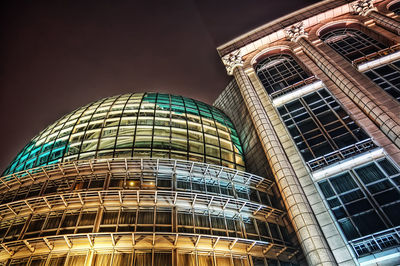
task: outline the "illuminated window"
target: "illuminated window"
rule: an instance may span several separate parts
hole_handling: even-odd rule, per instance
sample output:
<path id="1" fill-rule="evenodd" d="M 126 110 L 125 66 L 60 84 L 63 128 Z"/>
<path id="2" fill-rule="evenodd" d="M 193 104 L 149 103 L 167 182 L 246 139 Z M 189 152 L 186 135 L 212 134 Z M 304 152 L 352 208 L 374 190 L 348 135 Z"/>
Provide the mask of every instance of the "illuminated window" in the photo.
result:
<path id="1" fill-rule="evenodd" d="M 103 99 L 81 108 L 64 117 L 44 130 L 27 145 L 9 166 L 4 174 L 12 173 L 39 166 L 78 159 L 105 158 L 137 158 L 144 157 L 165 158 L 200 161 L 243 170 L 245 165 L 240 141 L 237 133 L 228 117 L 216 108 L 197 101 L 179 96 L 153 93 L 145 94 L 131 94 Z"/>

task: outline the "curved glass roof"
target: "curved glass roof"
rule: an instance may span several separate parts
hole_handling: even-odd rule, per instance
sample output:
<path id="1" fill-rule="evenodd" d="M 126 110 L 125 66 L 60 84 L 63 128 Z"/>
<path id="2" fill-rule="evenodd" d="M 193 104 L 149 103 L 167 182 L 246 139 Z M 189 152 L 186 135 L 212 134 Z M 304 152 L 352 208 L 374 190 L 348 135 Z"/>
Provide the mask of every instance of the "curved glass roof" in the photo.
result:
<path id="1" fill-rule="evenodd" d="M 191 99 L 179 96 L 157 93 L 134 93 L 106 98 L 92 103 L 78 109 L 66 115 L 46 128 L 28 143 L 5 170 L 3 176 L 28 169 L 55 163 L 96 158 L 169 158 L 203 162 L 230 167 L 235 169 L 244 170 L 244 161 L 242 149 L 237 132 L 229 118 L 221 111 L 207 104 Z"/>

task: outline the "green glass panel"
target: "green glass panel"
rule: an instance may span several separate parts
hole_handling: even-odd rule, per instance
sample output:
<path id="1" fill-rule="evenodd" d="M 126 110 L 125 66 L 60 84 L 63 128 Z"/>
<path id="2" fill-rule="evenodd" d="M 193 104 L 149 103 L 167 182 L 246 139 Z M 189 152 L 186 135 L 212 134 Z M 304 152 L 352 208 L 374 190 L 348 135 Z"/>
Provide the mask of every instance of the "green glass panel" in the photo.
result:
<path id="1" fill-rule="evenodd" d="M 147 158 L 151 156 L 155 158 L 180 158 L 203 162 L 207 162 L 241 169 L 243 164 L 242 148 L 237 133 L 229 119 L 220 110 L 201 102 L 188 98 L 166 94 L 150 93 L 137 93 L 106 98 L 84 106 L 63 117 L 42 131 L 27 144 L 9 165 L 2 175 L 58 162 L 65 162 L 78 159 L 83 160 L 97 158 L 110 158 L 114 157 L 123 158 Z M 226 150 L 221 161 L 220 145 Z M 209 145 L 205 150 L 205 142 Z"/>

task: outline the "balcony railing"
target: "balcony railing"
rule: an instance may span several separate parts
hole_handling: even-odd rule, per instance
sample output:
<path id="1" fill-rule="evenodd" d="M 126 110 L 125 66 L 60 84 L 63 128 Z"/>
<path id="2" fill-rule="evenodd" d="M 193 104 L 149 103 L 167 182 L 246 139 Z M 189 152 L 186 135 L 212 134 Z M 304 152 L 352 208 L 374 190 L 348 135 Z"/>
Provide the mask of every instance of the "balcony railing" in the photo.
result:
<path id="1" fill-rule="evenodd" d="M 302 87 L 313 83 L 318 80 L 315 76 L 312 76 L 308 78 L 294 84 L 284 88 L 278 91 L 271 93 L 270 96 L 273 99 L 275 99 L 281 96 L 289 93 L 297 89 Z"/>
<path id="2" fill-rule="evenodd" d="M 160 174 L 181 175 L 196 177 L 197 176 L 201 177 L 206 176 L 210 178 L 219 179 L 228 181 L 246 186 L 268 190 L 274 183 L 269 179 L 238 170 L 233 169 L 226 167 L 204 163 L 169 159 L 138 159 L 114 158 L 112 159 L 98 159 L 75 161 L 53 164 L 26 170 L 6 176 L 0 177 L 0 190 L 6 191 L 25 183 L 34 182 L 38 182 L 45 180 L 52 180 L 62 178 L 67 178 L 73 176 L 82 176 L 97 173 L 108 173 L 112 174 L 119 173 L 124 173 L 128 175 L 140 174 L 155 177 Z"/>
<path id="3" fill-rule="evenodd" d="M 85 191 L 61 194 L 56 194 L 26 199 L 0 205 L 0 221 L 6 219 L 13 219 L 16 217 L 23 217 L 33 213 L 45 213 L 52 210 L 57 210 L 73 208 L 80 208 L 98 206 L 102 205 L 113 206 L 138 207 L 143 206 L 154 206 L 158 205 L 165 206 L 196 206 L 197 209 L 205 209 L 212 208 L 218 210 L 229 210 L 238 213 L 245 213 L 249 215 L 264 217 L 264 218 L 273 217 L 277 219 L 283 216 L 285 212 L 275 208 L 255 202 L 244 199 L 239 199 L 227 196 L 210 195 L 203 193 L 198 193 L 179 191 L 145 190 L 100 190 L 96 191 Z"/>
<path id="4" fill-rule="evenodd" d="M 400 51 L 400 44 L 397 44 L 390 47 L 380 50 L 376 52 L 354 60 L 353 59 L 352 64 L 356 67 L 357 67 L 362 64 L 367 62 L 375 60 L 381 57 L 389 55 L 396 52 Z"/>
<path id="5" fill-rule="evenodd" d="M 307 162 L 307 164 L 311 171 L 315 171 L 327 166 L 328 166 L 340 161 L 371 150 L 379 147 L 374 143 L 372 139 L 367 139 L 362 141 L 361 141 L 352 145 L 348 146 L 336 151 L 327 154 Z"/>
<path id="6" fill-rule="evenodd" d="M 362 257 L 388 249 L 400 246 L 400 226 L 386 230 L 373 234 L 356 239 L 349 241 L 350 244 L 354 250 L 358 257 Z"/>
<path id="7" fill-rule="evenodd" d="M 127 232 L 120 232 L 116 233 L 83 233 L 64 235 L 39 237 L 2 243 L 0 251 L 0 260 L 6 260 L 12 256 L 13 258 L 24 257 L 28 255 L 38 255 L 47 254 L 50 252 L 75 251 L 86 250 L 91 249 L 95 250 L 116 249 L 123 250 L 160 248 L 163 249 L 177 249 L 189 251 L 199 249 L 207 251 L 213 250 L 221 252 L 232 252 L 236 254 L 248 254 L 258 256 L 276 257 L 280 256 L 290 260 L 299 250 L 294 247 L 275 243 L 257 240 L 209 235 L 184 233 L 150 232 L 139 232 L 135 233 Z"/>

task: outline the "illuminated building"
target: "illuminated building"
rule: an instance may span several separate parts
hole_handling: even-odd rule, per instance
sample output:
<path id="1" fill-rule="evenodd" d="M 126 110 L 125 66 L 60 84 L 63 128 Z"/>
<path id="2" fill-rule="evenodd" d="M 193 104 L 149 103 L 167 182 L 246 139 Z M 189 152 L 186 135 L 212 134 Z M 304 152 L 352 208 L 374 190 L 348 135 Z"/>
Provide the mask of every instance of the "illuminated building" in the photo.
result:
<path id="1" fill-rule="evenodd" d="M 0 206 L 0 235 L 2 239 L 0 261 L 9 265 L 209 265 L 250 265 L 250 261 L 260 261 L 266 256 L 272 262 L 282 261 L 289 265 L 302 256 L 278 195 L 274 195 L 273 180 L 245 172 L 244 153 L 237 133 L 229 118 L 216 108 L 195 100 L 173 95 L 154 93 L 137 93 L 103 99 L 80 108 L 68 114 L 42 131 L 20 152 L 5 171 L 2 178 Z"/>
<path id="2" fill-rule="evenodd" d="M 400 263 L 400 73 L 400 0 L 325 0 L 268 23 L 218 47 L 218 51 L 229 75 L 235 76 L 212 106 L 184 97 L 154 93 L 131 94 L 107 98 L 83 107 L 65 116 L 45 129 L 22 150 L 3 173 L 0 184 L 0 233 L 1 241 L 0 262 L 9 265 L 25 264 L 34 265 L 247 265 L 394 265 Z"/>
<path id="3" fill-rule="evenodd" d="M 236 126 L 240 136 L 246 135 L 239 125 L 250 118 L 265 154 L 304 254 L 309 265 L 396 265 L 400 263 L 399 213 L 400 205 L 400 103 L 400 37 L 399 0 L 378 1 L 364 0 L 359 1 L 327 0 L 305 8 L 266 24 L 218 47 L 218 51 L 229 75 L 235 78 L 213 104 L 228 115 Z M 246 156 L 246 142 L 243 141 L 244 149 Z M 246 171 L 255 172 L 251 167 Z"/>

